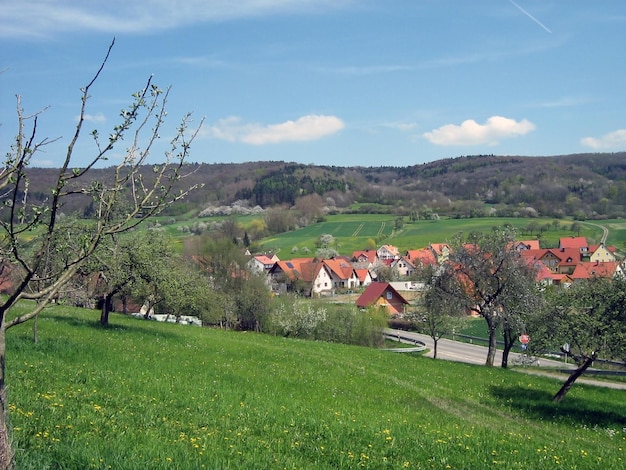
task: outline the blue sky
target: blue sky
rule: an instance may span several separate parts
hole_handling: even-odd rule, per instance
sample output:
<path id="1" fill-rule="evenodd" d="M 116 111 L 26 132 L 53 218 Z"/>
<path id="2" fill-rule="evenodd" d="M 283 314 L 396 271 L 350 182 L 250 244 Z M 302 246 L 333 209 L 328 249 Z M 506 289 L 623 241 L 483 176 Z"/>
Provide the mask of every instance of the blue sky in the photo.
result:
<path id="1" fill-rule="evenodd" d="M 343 166 L 403 166 L 463 155 L 553 155 L 626 150 L 626 2 L 620 0 L 353 0 L 23 0 L 0 0 L 0 140 L 4 153 L 16 133 L 16 95 L 20 95 L 26 115 L 47 108 L 38 121 L 39 137 L 61 138 L 34 159 L 35 166 L 59 166 L 73 131 L 80 104 L 80 90 L 96 71 L 113 37 L 117 43 L 88 104 L 89 130 L 96 127 L 103 136 L 117 123 L 119 112 L 152 73 L 159 87 L 172 86 L 163 138 L 173 133 L 184 113 L 192 112 L 197 125 L 204 119 L 189 161 L 224 163 L 269 160 Z M 80 145 L 75 166 L 85 162 L 93 147 L 87 139 Z"/>

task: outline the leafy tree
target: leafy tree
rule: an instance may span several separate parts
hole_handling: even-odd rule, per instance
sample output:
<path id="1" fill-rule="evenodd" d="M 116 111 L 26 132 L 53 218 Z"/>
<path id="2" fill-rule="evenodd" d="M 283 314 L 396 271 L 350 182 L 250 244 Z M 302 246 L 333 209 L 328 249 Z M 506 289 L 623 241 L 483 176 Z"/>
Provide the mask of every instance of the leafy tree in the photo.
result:
<path id="1" fill-rule="evenodd" d="M 268 315 L 270 310 L 271 294 L 266 282 L 265 274 L 257 274 L 247 273 L 247 275 L 239 280 L 237 289 L 232 293 L 234 301 L 235 312 L 238 322 L 239 329 L 261 332 L 262 326 Z"/>
<path id="2" fill-rule="evenodd" d="M 157 141 L 166 115 L 166 106 L 169 90 L 163 91 L 149 79 L 141 90 L 133 95 L 134 102 L 121 112 L 120 121 L 103 141 L 96 129 L 90 133 L 95 145 L 91 158 L 81 167 L 76 166 L 73 159 L 78 144 L 85 131 L 87 108 L 92 87 L 101 74 L 113 47 L 112 42 L 98 70 L 88 84 L 81 89 L 81 105 L 75 130 L 71 138 L 54 184 L 49 190 L 48 197 L 37 202 L 31 200 L 29 191 L 31 187 L 28 169 L 33 157 L 56 139 L 40 138 L 38 125 L 42 111 L 29 115 L 23 111 L 21 97 L 17 97 L 17 135 L 6 155 L 0 175 L 0 256 L 3 266 L 15 274 L 12 292 L 0 300 L 0 449 L 0 454 L 6 458 L 0 465 L 9 466 L 11 453 L 6 428 L 7 401 L 5 368 L 6 364 L 6 332 L 10 328 L 35 318 L 74 276 L 107 236 L 127 231 L 186 195 L 187 191 L 176 193 L 172 191 L 173 186 L 180 178 L 184 163 L 196 133 L 188 131 L 190 116 L 185 116 L 172 139 L 163 164 L 154 166 L 149 180 L 142 175 L 141 170 Z M 84 232 L 76 242 L 76 249 L 69 253 L 65 262 L 46 272 L 46 283 L 37 287 L 38 275 L 60 227 L 61 209 L 66 202 L 87 195 L 94 203 L 94 220 L 86 223 Z M 107 158 L 128 133 L 130 136 L 122 160 L 115 168 L 111 179 L 98 181 L 91 178 L 91 170 Z M 22 299 L 37 300 L 30 312 L 17 316 L 10 316 L 11 309 Z M 112 216 L 122 200 L 129 202 L 128 211 L 122 218 Z M 36 246 L 26 250 L 24 241 L 29 232 L 37 233 Z"/>
<path id="3" fill-rule="evenodd" d="M 539 224 L 536 222 L 534 221 L 530 221 L 525 228 L 525 229 L 527 233 L 532 236 L 534 232 L 538 230 Z"/>
<path id="4" fill-rule="evenodd" d="M 622 277 L 613 279 L 607 278 L 594 278 L 588 281 L 576 283 L 568 288 L 559 288 L 549 293 L 545 307 L 529 326 L 531 341 L 530 345 L 533 351 L 542 352 L 561 349 L 572 356 L 578 366 L 568 378 L 552 399 L 557 402 L 562 400 L 580 376 L 599 358 L 626 360 L 626 280 Z"/>
<path id="5" fill-rule="evenodd" d="M 265 211 L 264 218 L 265 226 L 271 234 L 287 232 L 293 228 L 295 224 L 294 223 L 293 216 L 288 210 L 279 208 L 273 208 Z"/>
<path id="6" fill-rule="evenodd" d="M 496 351 L 497 331 L 505 319 L 511 325 L 513 315 L 518 315 L 517 308 L 523 304 L 525 298 L 534 294 L 528 289 L 535 277 L 535 272 L 519 255 L 512 242 L 516 239 L 514 230 L 505 228 L 494 230 L 486 234 L 475 232 L 466 237 L 458 235 L 452 245 L 452 253 L 432 283 L 433 295 L 442 299 L 453 309 L 465 312 L 473 312 L 479 315 L 486 321 L 489 338 L 488 352 L 486 362 L 486 366 L 493 366 Z M 502 366 L 506 366 L 504 359 Z"/>
<path id="7" fill-rule="evenodd" d="M 422 308 L 408 315 L 411 320 L 418 325 L 419 330 L 430 336 L 433 341 L 433 359 L 437 359 L 438 342 L 442 337 L 452 332 L 463 324 L 464 317 L 464 313 L 458 309 L 455 302 L 447 295 L 441 289 L 433 288 L 438 276 L 436 267 L 432 265 L 424 265 L 419 269 L 418 278 L 425 286 L 425 290 L 421 304 Z"/>
<path id="8" fill-rule="evenodd" d="M 240 248 L 227 238 L 223 237 L 214 238 L 207 236 L 202 236 L 194 245 L 187 248 L 189 252 L 201 267 L 204 275 L 208 277 L 209 287 L 221 298 L 223 313 L 222 325 L 228 327 L 238 327 L 243 329 L 260 330 L 263 321 L 269 308 L 270 292 L 265 282 L 265 275 L 256 276 L 246 268 L 247 259 Z"/>

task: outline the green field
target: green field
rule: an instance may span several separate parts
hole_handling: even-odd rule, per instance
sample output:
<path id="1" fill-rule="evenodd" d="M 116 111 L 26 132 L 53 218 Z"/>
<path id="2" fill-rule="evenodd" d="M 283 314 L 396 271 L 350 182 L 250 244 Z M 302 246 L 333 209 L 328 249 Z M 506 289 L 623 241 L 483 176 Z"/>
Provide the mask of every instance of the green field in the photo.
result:
<path id="1" fill-rule="evenodd" d="M 311 254 L 315 252 L 317 239 L 324 234 L 332 234 L 336 242 L 335 248 L 340 254 L 349 255 L 354 251 L 368 248 L 368 242 L 374 241 L 377 247 L 383 244 L 390 244 L 398 247 L 402 251 L 426 247 L 431 243 L 444 243 L 449 241 L 459 232 L 468 233 L 472 231 L 488 231 L 494 227 L 509 224 L 517 228 L 521 239 L 537 239 L 538 232 L 528 233 L 525 229 L 531 221 L 540 225 L 551 224 L 554 219 L 498 218 L 445 219 L 435 221 L 419 221 L 411 224 L 404 216 L 404 227 L 398 231 L 394 230 L 396 216 L 388 214 L 342 214 L 327 216 L 325 221 L 297 230 L 268 237 L 257 242 L 261 250 L 277 252 L 282 259 L 305 256 L 307 248 Z M 579 235 L 587 237 L 590 243 L 598 243 L 602 235 L 601 225 L 609 229 L 607 244 L 615 246 L 622 252 L 626 252 L 626 220 L 607 220 L 606 221 L 580 222 L 582 228 Z M 212 223 L 229 217 L 195 218 L 169 223 L 172 219 L 166 216 L 155 219 L 160 222 L 178 247 L 182 247 L 183 239 L 189 236 L 178 229 L 184 225 L 190 226 L 195 222 Z M 561 220 L 559 231 L 552 227 L 541 234 L 542 247 L 557 247 L 559 238 L 577 235 L 570 230 L 572 220 Z M 254 219 L 263 218 L 259 215 L 253 216 L 239 216 L 235 219 L 246 228 Z M 291 252 L 295 246 L 299 250 Z"/>
<path id="2" fill-rule="evenodd" d="M 529 234 L 525 229 L 532 219 L 540 225 L 552 223 L 547 219 L 495 218 L 469 219 L 447 219 L 436 221 L 421 221 L 414 223 L 405 223 L 401 231 L 393 231 L 395 217 L 382 214 L 364 214 L 362 215 L 336 215 L 327 217 L 327 221 L 294 231 L 281 234 L 261 240 L 260 244 L 262 249 L 275 251 L 282 260 L 298 256 L 304 256 L 302 249 L 306 247 L 310 253 L 315 253 L 317 240 L 321 234 L 331 234 L 335 238 L 337 251 L 343 255 L 351 255 L 353 251 L 366 249 L 369 240 L 374 240 L 377 247 L 383 244 L 396 245 L 402 253 L 409 249 L 416 249 L 425 247 L 432 243 L 447 243 L 459 232 L 468 233 L 472 231 L 489 231 L 495 226 L 509 224 L 516 227 L 521 239 L 537 239 L 537 233 Z M 559 230 L 550 229 L 542 234 L 542 247 L 557 247 L 559 238 L 575 235 L 570 229 L 572 221 L 561 221 L 561 226 Z M 601 222 L 610 229 L 608 244 L 613 244 L 623 250 L 626 242 L 626 224 L 619 221 Z M 603 231 L 598 226 L 582 223 L 581 236 L 586 236 L 591 243 L 599 243 Z M 292 252 L 293 247 L 298 247 L 298 252 Z"/>
<path id="3" fill-rule="evenodd" d="M 98 312 L 52 306 L 39 321 L 39 343 L 32 343 L 32 325 L 26 324 L 8 332 L 8 384 L 13 444 L 19 469 L 340 469 L 442 469 L 514 468 L 525 469 L 623 469 L 626 443 L 625 392 L 576 384 L 563 402 L 555 405 L 550 399 L 560 385 L 559 381 L 508 370 L 439 361 L 421 357 L 359 347 L 281 338 L 265 335 L 164 324 L 113 315 L 109 329 L 97 326 Z"/>

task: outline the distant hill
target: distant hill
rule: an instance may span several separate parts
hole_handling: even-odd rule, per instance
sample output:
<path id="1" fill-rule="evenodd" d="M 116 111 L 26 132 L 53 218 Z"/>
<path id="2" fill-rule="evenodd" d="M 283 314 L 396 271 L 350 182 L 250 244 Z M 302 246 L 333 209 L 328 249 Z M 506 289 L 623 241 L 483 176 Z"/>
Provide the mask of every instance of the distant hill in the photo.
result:
<path id="1" fill-rule="evenodd" d="M 481 155 L 452 158 L 411 166 L 354 167 L 320 166 L 275 161 L 234 164 L 188 164 L 189 175 L 181 182 L 185 185 L 202 183 L 205 187 L 192 193 L 185 202 L 171 209 L 173 214 L 201 210 L 208 205 L 227 205 L 239 200 L 266 208 L 279 205 L 292 206 L 303 196 L 318 194 L 334 211 L 343 211 L 357 203 L 360 211 L 387 211 L 401 215 L 425 211 L 456 217 L 470 217 L 490 215 L 517 216 L 573 217 L 579 219 L 619 218 L 626 216 L 626 152 L 606 154 L 582 154 L 542 157 Z M 45 198 L 58 170 L 35 168 L 28 171 L 31 181 L 31 198 Z M 89 199 L 84 197 L 68 202 L 64 209 L 68 213 L 88 214 Z M 91 178 L 105 181 L 112 173 L 112 168 L 94 170 Z M 150 179 L 152 167 L 147 165 L 143 173 Z"/>

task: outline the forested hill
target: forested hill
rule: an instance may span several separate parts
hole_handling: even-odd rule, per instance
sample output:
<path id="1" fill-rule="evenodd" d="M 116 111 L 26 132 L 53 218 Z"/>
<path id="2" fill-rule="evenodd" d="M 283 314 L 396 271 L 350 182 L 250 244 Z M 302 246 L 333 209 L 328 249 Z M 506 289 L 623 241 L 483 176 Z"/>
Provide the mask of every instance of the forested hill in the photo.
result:
<path id="1" fill-rule="evenodd" d="M 303 197 L 321 197 L 324 203 L 338 212 L 359 203 L 358 210 L 367 211 L 387 210 L 407 214 L 413 211 L 431 211 L 438 214 L 465 217 L 491 214 L 554 217 L 571 216 L 582 219 L 625 217 L 626 213 L 626 152 L 606 154 L 583 154 L 543 157 L 481 155 L 445 159 L 423 164 L 403 167 L 331 167 L 282 162 L 253 162 L 238 164 L 187 164 L 190 174 L 183 180 L 185 185 L 202 182 L 205 186 L 191 195 L 186 202 L 172 210 L 179 212 L 203 208 L 209 205 L 229 205 L 236 201 L 244 201 L 251 206 L 259 205 L 265 208 L 277 205 L 292 206 Z M 30 169 L 31 186 L 40 189 L 39 197 L 44 197 L 49 183 L 58 173 L 53 169 Z M 73 202 L 65 207 L 65 211 L 81 213 L 89 201 Z M 93 178 L 105 180 L 113 169 L 100 169 L 93 172 Z M 148 178 L 153 168 L 146 167 L 145 173 Z"/>

